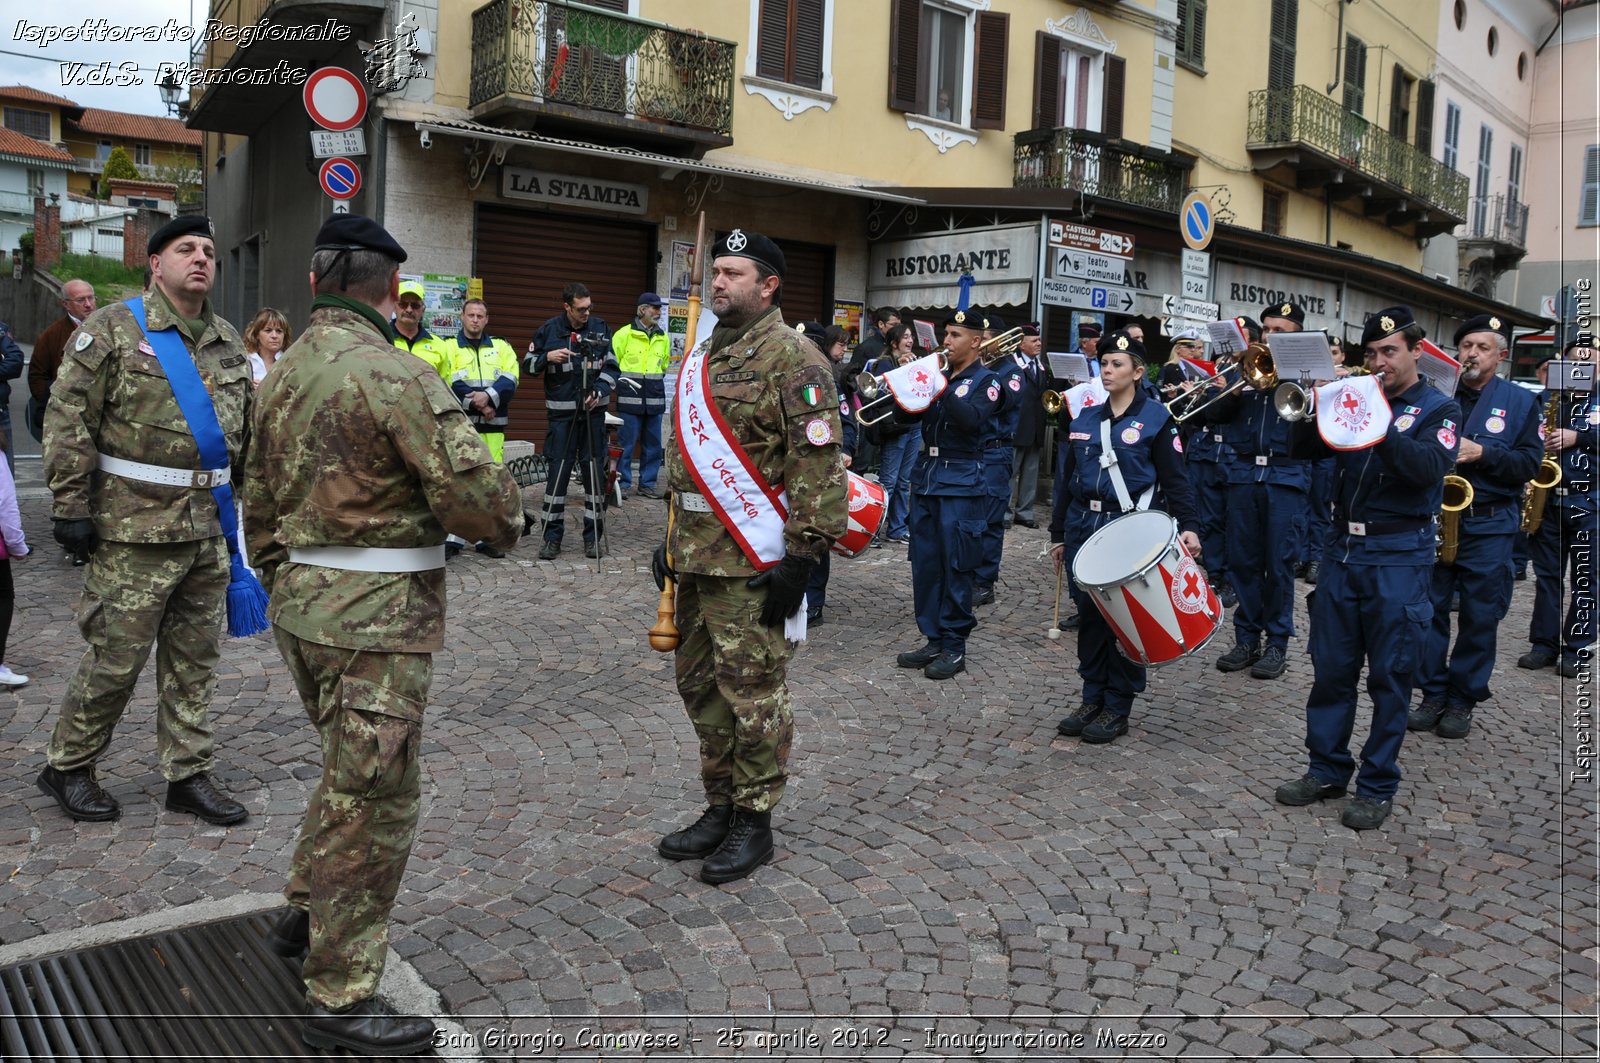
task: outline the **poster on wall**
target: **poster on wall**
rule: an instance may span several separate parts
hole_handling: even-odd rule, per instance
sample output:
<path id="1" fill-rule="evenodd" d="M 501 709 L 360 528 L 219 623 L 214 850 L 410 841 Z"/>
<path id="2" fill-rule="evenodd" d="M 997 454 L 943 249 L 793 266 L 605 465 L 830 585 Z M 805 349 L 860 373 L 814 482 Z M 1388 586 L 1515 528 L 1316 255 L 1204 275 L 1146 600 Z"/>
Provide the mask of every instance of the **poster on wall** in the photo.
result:
<path id="1" fill-rule="evenodd" d="M 671 283 L 669 298 L 673 300 L 686 300 L 690 293 L 690 273 L 689 262 L 694 246 L 692 242 L 676 241 L 672 241 L 670 273 Z"/>
<path id="2" fill-rule="evenodd" d="M 864 314 L 864 302 L 837 299 L 834 304 L 832 323 L 845 329 L 852 347 L 863 339 L 861 331 Z"/>
<path id="3" fill-rule="evenodd" d="M 423 323 L 433 333 L 442 337 L 451 337 L 460 330 L 460 315 L 463 304 L 474 284 L 481 290 L 481 280 L 461 275 L 427 274 L 417 275 L 402 274 L 400 279 L 420 282 L 425 289 Z"/>

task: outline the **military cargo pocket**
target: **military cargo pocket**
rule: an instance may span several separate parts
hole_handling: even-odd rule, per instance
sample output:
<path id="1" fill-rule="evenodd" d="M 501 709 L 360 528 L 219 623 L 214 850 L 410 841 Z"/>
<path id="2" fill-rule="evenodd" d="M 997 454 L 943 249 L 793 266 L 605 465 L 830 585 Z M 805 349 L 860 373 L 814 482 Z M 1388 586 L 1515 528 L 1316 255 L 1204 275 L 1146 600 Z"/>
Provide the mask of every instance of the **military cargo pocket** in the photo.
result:
<path id="1" fill-rule="evenodd" d="M 368 681 L 347 677 L 341 682 L 338 745 L 333 772 L 336 792 L 369 800 L 393 796 L 416 789 L 419 772 L 421 704 L 394 691 Z"/>
<path id="2" fill-rule="evenodd" d="M 1425 637 L 1425 633 L 1433 617 L 1433 607 L 1429 598 L 1404 605 L 1404 622 L 1401 626 L 1395 649 L 1395 671 L 1410 672 L 1416 667 L 1419 649 Z"/>
<path id="3" fill-rule="evenodd" d="M 965 519 L 956 521 L 956 533 L 951 547 L 953 567 L 958 572 L 973 572 L 982 564 L 983 550 L 982 538 L 987 529 L 988 521 L 981 519 Z"/>

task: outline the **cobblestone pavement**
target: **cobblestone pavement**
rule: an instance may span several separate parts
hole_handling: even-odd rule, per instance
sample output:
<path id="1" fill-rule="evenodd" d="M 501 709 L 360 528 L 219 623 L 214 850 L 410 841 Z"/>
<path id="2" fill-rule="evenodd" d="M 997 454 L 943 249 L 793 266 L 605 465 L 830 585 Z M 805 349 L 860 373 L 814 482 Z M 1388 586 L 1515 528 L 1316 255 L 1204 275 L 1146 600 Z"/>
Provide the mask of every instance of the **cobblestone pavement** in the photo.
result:
<path id="1" fill-rule="evenodd" d="M 494 1058 L 538 1058 L 537 1048 L 598 1055 L 582 1029 L 608 1031 L 606 1059 L 630 1058 L 630 1035 L 701 1056 L 1041 1058 L 1596 1058 L 1596 784 L 1568 778 L 1577 765 L 1579 685 L 1519 668 L 1533 585 L 1521 582 L 1503 632 L 1495 691 L 1466 741 L 1408 738 L 1401 795 L 1387 829 L 1358 835 L 1338 825 L 1343 800 L 1296 810 L 1273 805 L 1272 788 L 1304 770 L 1302 705 L 1311 674 L 1302 636 L 1281 681 L 1218 674 L 1210 662 L 1228 643 L 1153 674 L 1127 737 L 1097 748 L 1056 737 L 1055 722 L 1076 699 L 1072 632 L 1047 642 L 1053 588 L 1041 530 L 1009 534 L 998 604 L 982 611 L 966 674 L 940 684 L 894 666 L 894 653 L 917 644 L 904 553 L 886 548 L 834 566 L 826 619 L 790 670 L 798 721 L 789 795 L 775 814 L 780 856 L 747 880 L 716 889 L 654 853 L 657 838 L 699 811 L 695 748 L 664 657 L 645 647 L 657 597 L 647 566 L 663 517 L 659 504 L 633 500 L 610 521 L 614 557 L 585 565 L 574 527 L 559 561 L 538 564 L 528 543 L 502 562 L 469 553 L 451 564 L 450 651 L 439 656 L 426 736 L 423 824 L 396 911 L 394 943 Z M 56 706 L 82 649 L 72 618 L 80 578 L 49 541 L 47 502 L 34 490 L 22 508 L 40 553 L 15 566 L 19 603 L 8 662 L 34 682 L 0 698 L 6 796 L 0 808 L 0 941 L 11 943 L 192 903 L 279 891 L 317 764 L 313 738 L 269 637 L 227 642 L 215 704 L 220 778 L 251 810 L 247 824 L 222 830 L 161 810 L 148 673 L 99 771 L 126 811 L 117 823 L 72 825 L 34 786 Z"/>

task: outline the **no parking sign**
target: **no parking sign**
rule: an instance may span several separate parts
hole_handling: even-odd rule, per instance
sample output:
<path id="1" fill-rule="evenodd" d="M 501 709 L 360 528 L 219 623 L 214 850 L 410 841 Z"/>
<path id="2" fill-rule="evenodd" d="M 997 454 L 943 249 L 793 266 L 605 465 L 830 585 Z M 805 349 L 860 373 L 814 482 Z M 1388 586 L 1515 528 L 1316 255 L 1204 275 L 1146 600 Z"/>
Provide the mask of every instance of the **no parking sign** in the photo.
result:
<path id="1" fill-rule="evenodd" d="M 336 200 L 347 200 L 355 196 L 360 189 L 362 181 L 360 168 L 352 160 L 342 157 L 334 157 L 324 161 L 319 171 L 319 183 L 328 196 Z"/>

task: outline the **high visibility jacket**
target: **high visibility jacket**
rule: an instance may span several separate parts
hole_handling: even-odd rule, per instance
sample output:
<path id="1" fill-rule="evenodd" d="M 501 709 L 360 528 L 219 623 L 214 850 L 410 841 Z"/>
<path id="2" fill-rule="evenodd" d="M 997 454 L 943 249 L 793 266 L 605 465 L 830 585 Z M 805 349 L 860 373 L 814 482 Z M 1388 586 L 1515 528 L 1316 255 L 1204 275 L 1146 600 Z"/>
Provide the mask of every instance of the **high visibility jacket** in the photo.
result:
<path id="1" fill-rule="evenodd" d="M 416 338 L 408 338 L 395 330 L 394 345 L 419 357 L 435 368 L 442 378 L 446 378 L 445 365 L 446 360 L 445 347 L 447 341 L 433 334 L 424 326 L 419 325 L 419 330 Z"/>

